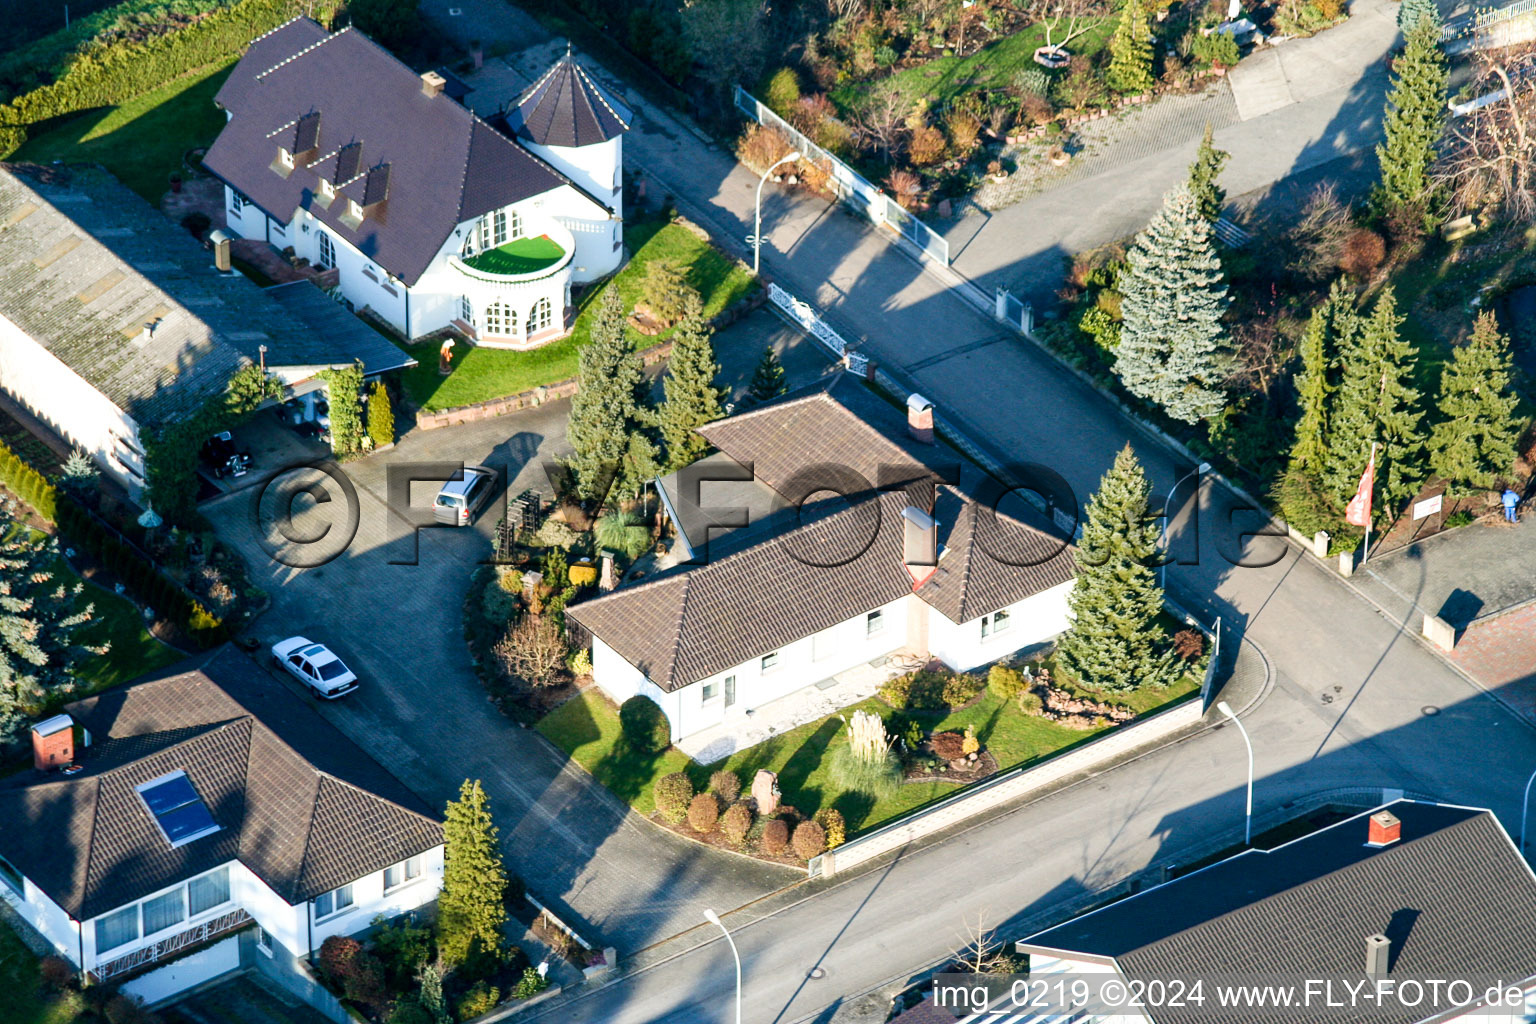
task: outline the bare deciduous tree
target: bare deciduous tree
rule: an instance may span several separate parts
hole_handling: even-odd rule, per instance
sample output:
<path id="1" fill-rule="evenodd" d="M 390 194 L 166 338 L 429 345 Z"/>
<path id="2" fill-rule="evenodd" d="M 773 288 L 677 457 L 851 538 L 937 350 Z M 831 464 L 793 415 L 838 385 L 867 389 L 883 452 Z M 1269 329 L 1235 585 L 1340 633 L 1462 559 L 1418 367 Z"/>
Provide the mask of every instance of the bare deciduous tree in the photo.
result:
<path id="1" fill-rule="evenodd" d="M 561 681 L 567 654 L 567 646 L 554 622 L 540 616 L 529 614 L 522 617 L 495 646 L 494 653 L 508 673 L 534 686 L 552 685 Z"/>
<path id="2" fill-rule="evenodd" d="M 865 7 L 864 0 L 825 0 L 829 16 L 833 22 L 856 18 L 863 14 Z"/>
<path id="3" fill-rule="evenodd" d="M 1233 339 L 1239 353 L 1229 381 L 1264 396 L 1269 396 L 1273 387 L 1282 378 L 1292 347 L 1289 341 L 1280 331 L 1273 317 L 1266 316 L 1238 321 L 1233 328 Z"/>
<path id="4" fill-rule="evenodd" d="M 1353 228 L 1349 209 L 1338 197 L 1335 185 L 1331 182 L 1318 185 L 1309 196 L 1300 219 L 1285 233 L 1286 269 L 1305 280 L 1321 281 L 1335 276 L 1343 256 L 1345 244 Z"/>
<path id="5" fill-rule="evenodd" d="M 887 161 L 892 159 L 905 128 L 906 117 L 911 104 L 900 90 L 888 88 L 880 91 L 869 101 L 853 122 L 853 129 L 864 147 L 878 149 Z"/>
<path id="6" fill-rule="evenodd" d="M 962 930 L 957 933 L 958 944 L 953 953 L 957 965 L 965 972 L 975 974 L 1009 973 L 1017 967 L 1016 958 L 1008 951 L 1008 944 L 997 938 L 995 928 L 986 927 L 986 911 L 978 911 L 974 924 L 962 918 Z"/>
<path id="7" fill-rule="evenodd" d="M 1064 47 L 1075 38 L 1099 24 L 1108 15 L 1104 5 L 1098 0 L 1038 0 L 1030 6 L 1028 11 L 1045 30 L 1045 45 L 1048 50 Z"/>
<path id="8" fill-rule="evenodd" d="M 1528 44 L 1497 51 L 1482 51 L 1477 56 L 1472 90 L 1480 105 L 1449 123 L 1449 143 L 1435 170 L 1436 181 L 1445 188 L 1453 208 L 1461 214 L 1491 208 L 1524 221 L 1536 219 L 1536 67 L 1536 47 Z"/>

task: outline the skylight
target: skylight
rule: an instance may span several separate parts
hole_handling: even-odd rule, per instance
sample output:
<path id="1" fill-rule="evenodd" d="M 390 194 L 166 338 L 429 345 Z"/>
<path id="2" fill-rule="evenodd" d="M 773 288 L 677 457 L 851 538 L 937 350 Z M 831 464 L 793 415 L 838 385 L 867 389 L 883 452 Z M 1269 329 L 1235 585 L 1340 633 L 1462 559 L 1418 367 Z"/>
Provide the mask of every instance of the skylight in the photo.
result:
<path id="1" fill-rule="evenodd" d="M 168 842 L 174 849 L 219 830 L 208 809 L 191 784 L 184 771 L 176 771 L 139 785 L 136 790 Z"/>

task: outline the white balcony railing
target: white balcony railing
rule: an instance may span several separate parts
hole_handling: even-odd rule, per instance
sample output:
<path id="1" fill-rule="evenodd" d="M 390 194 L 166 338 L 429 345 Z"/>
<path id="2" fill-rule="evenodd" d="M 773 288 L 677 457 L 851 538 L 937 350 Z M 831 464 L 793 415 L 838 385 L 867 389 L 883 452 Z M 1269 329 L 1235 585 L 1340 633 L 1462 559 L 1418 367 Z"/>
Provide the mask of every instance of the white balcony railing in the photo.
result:
<path id="1" fill-rule="evenodd" d="M 185 950 L 252 924 L 253 920 L 244 908 L 237 908 L 184 930 L 176 934 L 99 964 L 87 973 L 91 980 L 98 983 L 174 958 Z"/>
<path id="2" fill-rule="evenodd" d="M 568 272 L 575 250 L 575 241 L 569 230 L 551 220 L 536 230 L 529 230 L 527 237 L 546 236 L 564 252 L 556 261 L 536 270 L 524 273 L 498 273 L 471 266 L 462 256 L 454 255 L 449 257 L 449 264 L 461 274 L 471 279 L 500 291 L 527 291 L 523 286 L 545 282 L 550 278 Z"/>

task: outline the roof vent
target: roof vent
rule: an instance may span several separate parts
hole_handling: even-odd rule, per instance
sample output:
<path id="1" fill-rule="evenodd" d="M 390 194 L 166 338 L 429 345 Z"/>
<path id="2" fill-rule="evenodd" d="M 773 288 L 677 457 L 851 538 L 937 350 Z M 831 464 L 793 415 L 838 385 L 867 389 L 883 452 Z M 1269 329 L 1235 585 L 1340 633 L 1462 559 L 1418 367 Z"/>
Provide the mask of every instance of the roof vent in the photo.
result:
<path id="1" fill-rule="evenodd" d="M 68 714 L 58 714 L 34 725 L 31 731 L 35 766 L 40 772 L 67 767 L 74 762 L 74 722 Z"/>
<path id="2" fill-rule="evenodd" d="M 933 403 L 920 394 L 912 393 L 907 401 L 908 431 L 914 439 L 926 444 L 934 444 L 933 419 Z"/>
<path id="3" fill-rule="evenodd" d="M 920 576 L 925 578 L 937 563 L 938 553 L 936 521 L 929 514 L 910 504 L 903 509 L 902 514 L 904 532 L 903 545 L 903 559 L 915 578 Z"/>
<path id="4" fill-rule="evenodd" d="M 1384 847 L 1398 842 L 1401 838 L 1401 822 L 1391 811 L 1383 809 L 1372 814 L 1369 819 L 1367 847 Z"/>
<path id="5" fill-rule="evenodd" d="M 421 73 L 422 93 L 430 97 L 435 97 L 442 94 L 446 85 L 446 79 L 434 69 Z"/>
<path id="6" fill-rule="evenodd" d="M 1371 935 L 1366 938 L 1366 959 L 1365 970 L 1368 977 L 1384 977 L 1388 974 L 1391 946 L 1391 939 L 1380 933 Z"/>

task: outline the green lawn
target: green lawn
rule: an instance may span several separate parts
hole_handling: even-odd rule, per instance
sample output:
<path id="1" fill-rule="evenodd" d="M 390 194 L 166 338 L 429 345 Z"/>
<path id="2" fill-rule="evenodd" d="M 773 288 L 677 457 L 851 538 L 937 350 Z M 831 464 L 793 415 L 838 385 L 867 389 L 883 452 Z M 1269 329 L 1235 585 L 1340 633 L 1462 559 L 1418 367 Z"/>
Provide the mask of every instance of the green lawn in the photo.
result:
<path id="1" fill-rule="evenodd" d="M 61 995 L 43 992 L 37 959 L 8 926 L 0 924 L 0 989 L 5 992 L 5 1008 L 3 1019 L 9 1024 L 68 1024 L 78 1018 L 84 1008 L 83 999 L 77 991 Z"/>
<path id="2" fill-rule="evenodd" d="M 180 172 L 185 151 L 210 144 L 225 123 L 225 117 L 213 103 L 213 97 L 232 68 L 232 61 L 195 71 L 120 105 L 80 115 L 46 129 L 30 139 L 11 159 L 47 164 L 56 160 L 98 163 L 155 206 L 169 186 L 169 175 Z"/>
<path id="3" fill-rule="evenodd" d="M 589 288 L 580 300 L 580 309 L 571 336 L 525 353 L 461 345 L 455 348 L 453 371 L 446 379 L 438 371 L 438 341 L 409 347 L 419 366 L 403 372 L 402 381 L 415 406 L 429 412 L 482 402 L 564 380 L 577 374 L 577 350 L 588 341 L 601 290 Z M 703 296 L 705 316 L 715 316 L 759 287 L 746 270 L 680 225 L 652 220 L 626 223 L 625 240 L 634 256 L 606 287 L 617 287 L 627 311 L 641 299 L 645 265 L 656 259 L 671 259 L 688 268 L 688 280 Z M 638 350 L 663 341 L 669 332 L 651 338 L 627 328 L 630 345 Z"/>
<path id="4" fill-rule="evenodd" d="M 513 275 L 533 273 L 555 264 L 564 256 L 563 248 L 545 235 L 535 237 L 523 237 L 467 258 L 464 262 L 474 269 L 489 273 Z"/>
<path id="5" fill-rule="evenodd" d="M 592 690 L 553 711 L 535 727 L 543 734 L 643 815 L 654 810 L 652 785 L 661 775 L 685 769 L 701 789 L 711 772 L 725 767 L 737 773 L 746 788 L 758 769 L 776 771 L 784 802 L 808 814 L 828 805 L 842 811 L 852 831 L 864 831 L 959 790 L 956 784 L 938 780 L 903 785 L 894 796 L 874 801 L 862 794 L 839 790 L 827 776 L 828 753 L 847 741 L 845 724 L 836 715 L 794 729 L 709 766 L 697 766 L 675 748 L 658 757 L 642 758 L 622 748 L 617 712 L 610 701 Z M 1053 755 L 1089 739 L 1102 730 L 1077 730 L 1020 711 L 1015 703 L 986 692 L 976 704 L 952 713 L 905 712 L 933 731 L 961 731 L 971 725 L 1003 770 Z M 1142 713 L 1196 693 L 1200 680 L 1188 676 L 1179 684 L 1163 689 L 1141 691 L 1121 701 Z M 840 711 L 845 718 L 857 710 L 874 711 L 889 719 L 893 713 L 887 704 L 873 698 Z"/>
<path id="6" fill-rule="evenodd" d="M 110 643 L 110 651 L 105 655 L 88 657 L 79 665 L 76 673 L 92 693 L 114 686 L 173 663 L 185 657 L 183 653 L 151 636 L 144 628 L 142 618 L 134 604 L 125 598 L 87 582 L 76 601 L 77 607 L 93 604 L 93 619 L 78 635 L 83 643 L 94 645 Z M 79 578 L 65 565 L 62 572 L 71 580 Z"/>

